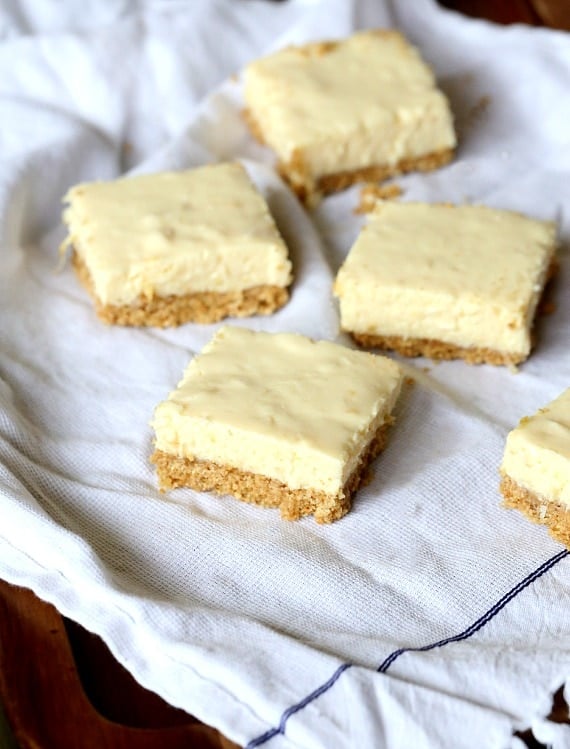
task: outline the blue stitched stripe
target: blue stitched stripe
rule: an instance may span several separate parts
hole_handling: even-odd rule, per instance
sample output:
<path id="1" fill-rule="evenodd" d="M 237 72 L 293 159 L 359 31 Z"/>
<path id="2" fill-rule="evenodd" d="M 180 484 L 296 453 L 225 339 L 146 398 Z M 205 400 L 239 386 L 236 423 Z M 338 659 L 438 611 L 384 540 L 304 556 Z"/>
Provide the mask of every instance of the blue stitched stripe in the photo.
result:
<path id="1" fill-rule="evenodd" d="M 302 700 L 289 708 L 283 713 L 278 727 L 271 728 L 265 733 L 250 741 L 244 749 L 253 749 L 265 743 L 278 734 L 284 734 L 286 722 L 290 717 L 316 699 L 331 688 L 339 678 L 341 674 L 353 665 L 352 663 L 344 663 L 339 667 L 327 681 L 308 695 Z"/>
<path id="2" fill-rule="evenodd" d="M 568 555 L 569 551 L 563 550 L 543 564 L 515 586 L 477 620 L 461 633 L 421 647 L 402 648 L 394 651 L 384 660 L 377 670 L 382 673 L 386 672 L 397 658 L 407 652 L 424 652 L 444 646 L 450 643 L 467 639 L 477 632 L 493 618 L 515 597 L 525 588 L 550 569 L 562 559 Z"/>
<path id="3" fill-rule="evenodd" d="M 464 640 L 469 638 L 481 629 L 490 621 L 512 600 L 523 590 L 544 574 L 560 561 L 569 555 L 569 551 L 564 549 L 545 562 L 516 585 L 479 618 L 459 634 L 445 638 L 434 643 L 419 647 L 400 648 L 389 654 L 376 670 L 381 673 L 386 673 L 392 664 L 403 654 L 407 652 L 423 652 L 442 647 L 448 644 Z M 352 663 L 347 662 L 341 665 L 328 680 L 300 701 L 283 712 L 278 726 L 272 728 L 249 742 L 244 749 L 254 749 L 264 744 L 279 734 L 284 734 L 287 721 L 293 715 L 305 707 L 333 687 L 342 674 L 351 667 Z"/>
<path id="4" fill-rule="evenodd" d="M 253 749 L 265 743 L 271 739 L 278 734 L 282 732 L 279 726 L 271 729 L 250 741 L 247 745 L 245 749 Z"/>

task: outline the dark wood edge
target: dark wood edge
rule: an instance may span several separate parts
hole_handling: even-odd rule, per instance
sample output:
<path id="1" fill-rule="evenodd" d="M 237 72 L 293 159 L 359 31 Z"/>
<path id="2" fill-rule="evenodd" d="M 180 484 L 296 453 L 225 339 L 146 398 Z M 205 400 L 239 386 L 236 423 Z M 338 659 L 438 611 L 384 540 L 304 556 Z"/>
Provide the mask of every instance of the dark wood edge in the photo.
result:
<path id="1" fill-rule="evenodd" d="M 136 749 L 236 749 L 236 745 L 230 742 L 217 731 L 188 716 L 188 724 L 156 729 L 131 728 L 106 719 L 96 710 L 88 699 L 79 676 L 63 619 L 53 606 L 39 600 L 31 591 L 0 581 L 0 695 L 9 725 L 21 749 Z"/>

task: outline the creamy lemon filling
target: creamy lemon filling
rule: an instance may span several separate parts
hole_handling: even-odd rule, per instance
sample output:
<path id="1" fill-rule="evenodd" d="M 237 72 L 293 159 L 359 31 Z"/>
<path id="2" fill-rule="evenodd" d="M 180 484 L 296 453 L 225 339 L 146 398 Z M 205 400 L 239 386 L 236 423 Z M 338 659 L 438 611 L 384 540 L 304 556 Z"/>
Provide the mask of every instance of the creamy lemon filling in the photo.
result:
<path id="1" fill-rule="evenodd" d="M 456 142 L 452 119 L 446 98 L 437 88 L 433 74 L 415 49 L 396 31 L 368 31 L 356 34 L 340 42 L 318 43 L 284 49 L 250 64 L 245 70 L 245 96 L 248 107 L 265 141 L 277 154 L 281 162 L 288 163 L 301 155 L 304 166 L 313 178 L 379 164 L 393 165 L 403 160 L 453 148 Z"/>
<path id="2" fill-rule="evenodd" d="M 518 426 L 508 434 L 501 470 L 502 474 L 507 476 L 520 486 L 535 494 L 546 502 L 557 502 L 570 510 L 570 387 L 556 399 L 532 416 L 523 418 Z"/>
<path id="3" fill-rule="evenodd" d="M 315 342 L 295 334 L 267 334 L 225 326 L 189 365 L 180 384 L 154 412 L 155 448 L 170 454 L 216 463 L 276 479 L 292 489 L 312 489 L 336 495 L 356 467 L 360 455 L 378 429 L 388 420 L 401 388 L 402 374 L 397 364 L 386 358 L 355 351 L 325 341 Z"/>
<path id="4" fill-rule="evenodd" d="M 339 298 L 342 328 L 351 332 L 416 339 L 433 339 L 463 347 L 487 348 L 503 352 L 528 354 L 531 347 L 530 329 L 556 248 L 554 223 L 534 220 L 516 213 L 479 206 L 384 202 L 377 205 L 340 270 L 334 283 L 334 293 Z"/>
<path id="5" fill-rule="evenodd" d="M 204 292 L 231 292 L 263 285 L 287 286 L 291 280 L 291 266 L 286 248 L 266 204 L 239 163 L 225 163 L 186 171 L 145 175 L 113 181 L 81 184 L 72 188 L 65 197 L 68 206 L 63 215 L 69 234 L 63 246 L 71 245 L 83 260 L 89 272 L 96 296 L 104 304 L 129 304 L 141 296 L 148 298 Z"/>

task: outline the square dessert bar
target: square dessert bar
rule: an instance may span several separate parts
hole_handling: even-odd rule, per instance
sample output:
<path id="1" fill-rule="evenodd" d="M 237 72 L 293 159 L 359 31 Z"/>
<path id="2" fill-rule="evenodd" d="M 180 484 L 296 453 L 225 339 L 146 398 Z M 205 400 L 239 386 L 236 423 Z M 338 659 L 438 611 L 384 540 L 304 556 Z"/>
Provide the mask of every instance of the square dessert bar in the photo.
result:
<path id="1" fill-rule="evenodd" d="M 311 513 L 321 524 L 339 519 L 350 510 L 352 496 L 362 483 L 368 465 L 385 446 L 387 428 L 392 421 L 391 413 L 401 389 L 402 375 L 398 365 L 387 358 L 353 350 L 325 341 L 316 342 L 296 334 L 271 334 L 224 326 L 190 364 L 176 390 L 156 408 L 153 423 L 156 436 L 152 461 L 156 464 L 161 491 L 183 486 L 225 494 L 266 507 L 279 507 L 284 519 L 295 519 Z"/>
<path id="2" fill-rule="evenodd" d="M 546 525 L 553 537 L 570 548 L 570 388 L 533 416 L 523 418 L 515 429 L 508 434 L 501 470 L 502 479 L 500 487 L 507 507 L 519 510 L 534 522 Z"/>
<path id="3" fill-rule="evenodd" d="M 245 316 L 271 313 L 287 302 L 292 269 L 287 250 L 263 198 L 239 163 L 223 163 L 180 172 L 150 174 L 112 181 L 81 184 L 72 188 L 65 197 L 68 206 L 63 215 L 69 234 L 61 249 L 72 246 L 74 269 L 94 300 L 98 316 L 106 323 L 124 325 L 173 326 L 188 322 L 211 323 L 228 316 Z"/>
<path id="4" fill-rule="evenodd" d="M 519 214 L 480 206 L 381 202 L 374 209 L 337 275 L 333 291 L 340 301 L 341 325 L 360 345 L 394 350 L 406 356 L 422 355 L 436 359 L 462 358 L 471 363 L 488 363 L 496 365 L 515 365 L 528 357 L 532 343 L 531 331 L 536 309 L 545 284 L 555 267 L 556 234 L 554 223 L 534 220 Z"/>
<path id="5" fill-rule="evenodd" d="M 389 30 L 359 32 L 344 40 L 313 43 L 298 47 L 290 47 L 253 62 L 245 70 L 246 119 L 256 137 L 273 149 L 277 156 L 279 170 L 302 200 L 312 205 L 323 194 L 341 190 L 358 181 L 374 181 L 412 170 L 429 171 L 451 160 L 456 142 L 452 118 L 446 97 L 437 88 L 433 74 L 416 49 L 398 32 Z"/>

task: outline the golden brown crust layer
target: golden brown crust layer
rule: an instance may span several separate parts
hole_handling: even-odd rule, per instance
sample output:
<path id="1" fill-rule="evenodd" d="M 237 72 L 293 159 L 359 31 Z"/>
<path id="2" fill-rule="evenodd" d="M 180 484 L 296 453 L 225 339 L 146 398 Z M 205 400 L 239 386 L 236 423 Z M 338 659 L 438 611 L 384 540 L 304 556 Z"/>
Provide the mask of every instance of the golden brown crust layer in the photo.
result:
<path id="1" fill-rule="evenodd" d="M 350 332 L 351 337 L 361 346 L 367 348 L 376 348 L 392 350 L 396 351 L 404 356 L 410 357 L 423 356 L 433 359 L 439 359 L 448 360 L 461 358 L 470 364 L 515 365 L 527 358 L 527 354 L 507 353 L 487 348 L 463 347 L 433 339 L 413 338 L 406 338 L 398 336 L 383 336 L 372 334 L 365 334 Z"/>
<path id="2" fill-rule="evenodd" d="M 559 503 L 545 500 L 534 493 L 520 486 L 508 476 L 504 475 L 501 481 L 500 490 L 504 498 L 504 504 L 507 508 L 518 510 L 524 514 L 534 523 L 546 525 L 552 537 L 570 549 L 570 510 Z"/>
<path id="3" fill-rule="evenodd" d="M 241 113 L 244 120 L 251 133 L 256 140 L 262 145 L 266 145 L 263 134 L 259 125 L 253 114 L 249 108 L 244 108 Z"/>
<path id="4" fill-rule="evenodd" d="M 270 508 L 279 507 L 282 519 L 295 520 L 312 513 L 317 523 L 330 523 L 343 517 L 350 509 L 353 495 L 367 480 L 367 469 L 370 463 L 385 447 L 390 419 L 377 432 L 371 442 L 361 455 L 357 466 L 341 491 L 336 496 L 309 489 L 293 489 L 274 479 L 211 462 L 175 456 L 160 450 L 153 452 L 151 460 L 156 466 L 160 489 L 164 491 L 180 487 L 189 487 L 198 491 L 211 491 L 221 495 L 229 494 L 243 501 Z"/>
<path id="5" fill-rule="evenodd" d="M 324 195 L 344 190 L 353 185 L 360 182 L 380 182 L 410 171 L 430 171 L 445 165 L 453 158 L 454 149 L 447 149 L 413 159 L 404 159 L 393 165 L 378 165 L 355 170 L 340 172 L 319 178 L 315 184 L 305 168 L 302 153 L 295 151 L 291 160 L 288 164 L 278 163 L 277 168 L 279 173 L 303 203 L 309 207 L 314 207 Z"/>
<path id="6" fill-rule="evenodd" d="M 286 288 L 268 285 L 259 286 L 241 291 L 223 293 L 211 292 L 199 292 L 179 296 L 155 297 L 150 299 L 140 296 L 132 305 L 119 305 L 103 304 L 96 296 L 89 270 L 80 256 L 75 251 L 71 260 L 78 277 L 94 301 L 97 315 L 104 323 L 128 326 L 172 327 L 191 322 L 206 324 L 216 322 L 226 317 L 240 317 L 271 314 L 288 302 L 289 294 Z"/>
<path id="7" fill-rule="evenodd" d="M 419 157 L 404 159 L 392 165 L 376 165 L 360 169 L 345 171 L 321 177 L 315 181 L 305 164 L 301 150 L 295 149 L 289 162 L 278 162 L 277 171 L 304 204 L 310 207 L 316 205 L 323 195 L 343 190 L 359 182 L 379 182 L 410 171 L 430 171 L 443 166 L 454 157 L 454 148 L 448 148 Z M 251 110 L 247 108 L 242 113 L 245 121 L 255 139 L 262 144 L 266 145 L 262 130 Z"/>
<path id="8" fill-rule="evenodd" d="M 399 336 L 383 336 L 375 334 L 358 333 L 351 331 L 346 331 L 357 344 L 365 348 L 376 348 L 396 351 L 402 355 L 408 357 L 422 356 L 436 360 L 449 360 L 461 358 L 470 364 L 478 364 L 485 363 L 497 366 L 514 366 L 526 360 L 530 354 L 500 352 L 489 348 L 462 347 L 435 339 L 413 338 L 406 338 Z M 558 259 L 555 255 L 551 260 L 548 270 L 542 294 L 537 307 L 536 317 L 543 303 L 550 293 L 550 284 L 556 276 L 560 265 Z M 534 336 L 530 335 L 533 347 L 534 345 Z"/>
<path id="9" fill-rule="evenodd" d="M 301 149 L 294 149 L 289 162 L 278 161 L 277 166 L 277 170 L 282 179 L 287 183 L 302 203 L 308 207 L 316 207 L 323 194 L 319 192 L 306 164 Z"/>
<path id="10" fill-rule="evenodd" d="M 358 182 L 377 182 L 411 171 L 430 171 L 441 167 L 450 162 L 454 155 L 454 149 L 448 148 L 419 157 L 403 159 L 393 165 L 380 165 L 354 170 L 342 172 L 322 177 L 318 180 L 317 190 L 325 194 L 342 190 Z"/>
<path id="11" fill-rule="evenodd" d="M 403 191 L 401 187 L 394 183 L 385 185 L 381 185 L 373 183 L 367 183 L 360 189 L 359 203 L 354 210 L 354 214 L 365 214 L 373 211 L 378 201 L 383 200 L 396 200 L 402 195 Z"/>

